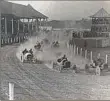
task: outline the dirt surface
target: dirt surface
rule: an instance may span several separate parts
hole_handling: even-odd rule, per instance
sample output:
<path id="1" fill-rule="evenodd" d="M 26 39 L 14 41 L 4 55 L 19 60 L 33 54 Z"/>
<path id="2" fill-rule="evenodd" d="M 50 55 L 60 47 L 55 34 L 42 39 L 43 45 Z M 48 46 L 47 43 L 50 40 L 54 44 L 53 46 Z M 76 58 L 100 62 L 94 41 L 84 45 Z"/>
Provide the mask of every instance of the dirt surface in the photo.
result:
<path id="1" fill-rule="evenodd" d="M 48 68 L 45 65 L 41 64 L 24 64 L 19 61 L 16 56 L 16 52 L 17 46 L 15 45 L 11 46 L 7 46 L 2 48 L 0 54 L 1 55 L 0 62 L 0 69 L 1 85 L 1 100 L 9 99 L 8 98 L 8 82 L 13 82 L 15 85 L 15 100 L 19 100 L 36 99 L 43 99 L 41 100 L 48 99 L 54 99 L 59 100 L 57 99 L 73 100 L 77 99 L 84 100 L 109 100 L 110 98 L 110 76 L 104 76 L 88 75 L 84 73 L 76 74 L 72 73 L 60 73 L 52 70 Z M 77 63 L 80 63 L 79 58 Z"/>

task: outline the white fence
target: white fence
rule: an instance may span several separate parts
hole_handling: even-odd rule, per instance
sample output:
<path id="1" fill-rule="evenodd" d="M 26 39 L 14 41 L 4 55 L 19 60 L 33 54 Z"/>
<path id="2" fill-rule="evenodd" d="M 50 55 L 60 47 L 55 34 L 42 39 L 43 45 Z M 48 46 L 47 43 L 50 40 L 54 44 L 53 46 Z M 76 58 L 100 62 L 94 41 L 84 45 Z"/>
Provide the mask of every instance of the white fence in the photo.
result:
<path id="1" fill-rule="evenodd" d="M 89 50 L 81 48 L 75 45 L 71 46 L 73 47 L 73 51 L 74 55 L 78 55 L 85 58 L 86 59 L 91 60 L 89 61 L 93 61 L 93 52 Z M 105 63 L 108 63 L 108 55 L 107 53 L 103 59 L 105 60 Z M 99 53 L 95 56 L 97 57 L 101 57 L 101 54 Z"/>

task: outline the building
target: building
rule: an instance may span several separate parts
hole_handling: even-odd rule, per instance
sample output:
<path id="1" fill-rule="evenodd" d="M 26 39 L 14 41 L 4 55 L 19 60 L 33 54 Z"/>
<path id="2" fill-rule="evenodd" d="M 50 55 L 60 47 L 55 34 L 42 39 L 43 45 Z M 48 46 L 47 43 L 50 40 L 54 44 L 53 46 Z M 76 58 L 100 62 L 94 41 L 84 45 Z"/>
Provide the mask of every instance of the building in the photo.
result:
<path id="1" fill-rule="evenodd" d="M 5 1 L 1 1 L 0 4 L 1 2 L 1 37 L 11 37 L 17 35 L 22 35 L 27 34 L 25 33 L 31 34 L 36 31 L 38 31 L 39 27 L 41 23 L 42 20 L 45 24 L 46 22 L 48 18 L 48 17 L 37 11 L 33 8 L 30 4 L 26 6 L 25 5 L 17 4 Z"/>
<path id="2" fill-rule="evenodd" d="M 99 11 L 94 14 L 95 15 L 90 16 L 92 19 L 91 33 L 96 35 L 98 37 L 109 37 L 110 33 L 110 14 L 108 14 L 107 10 L 106 12 L 104 8 L 101 8 Z"/>
<path id="3" fill-rule="evenodd" d="M 103 8 L 102 7 L 99 11 L 94 14 L 95 15 L 90 16 L 92 20 L 91 30 L 83 33 L 83 37 L 79 38 L 74 38 L 73 40 L 76 45 L 83 48 L 99 48 L 106 47 L 110 47 L 110 14 Z M 85 41 L 87 45 L 86 46 L 86 47 L 85 46 Z"/>

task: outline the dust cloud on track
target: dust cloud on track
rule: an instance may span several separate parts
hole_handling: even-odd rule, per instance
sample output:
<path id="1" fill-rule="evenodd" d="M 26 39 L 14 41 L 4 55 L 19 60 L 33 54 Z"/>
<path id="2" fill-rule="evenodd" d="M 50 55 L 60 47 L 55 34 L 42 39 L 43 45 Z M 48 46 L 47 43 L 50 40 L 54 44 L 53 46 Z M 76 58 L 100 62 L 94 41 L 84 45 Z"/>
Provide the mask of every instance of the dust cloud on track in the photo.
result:
<path id="1" fill-rule="evenodd" d="M 66 35 L 64 38 L 64 33 L 61 32 L 57 34 L 60 34 L 56 36 L 52 36 L 54 35 L 51 33 L 40 32 L 38 36 L 29 38 L 28 41 L 20 45 L 17 50 L 16 55 L 19 60 L 21 60 L 20 57 L 21 59 L 20 55 L 21 57 L 22 51 L 26 48 L 28 50 L 32 49 L 33 51 L 33 53 L 35 57 L 36 58 L 43 61 L 49 61 L 56 60 L 58 57 L 64 55 L 65 53 L 68 57 L 72 55 L 70 55 L 68 50 L 67 48 L 67 43 L 69 40 L 69 39 Z M 42 46 L 42 50 L 44 51 L 38 51 L 33 47 L 35 46 L 37 41 L 40 42 L 44 40 L 44 39 L 48 39 L 50 43 L 51 44 L 45 44 L 45 42 Z M 51 46 L 53 41 L 58 41 L 60 45 L 60 47 L 58 48 L 52 48 Z M 58 37 L 59 35 L 59 39 Z"/>

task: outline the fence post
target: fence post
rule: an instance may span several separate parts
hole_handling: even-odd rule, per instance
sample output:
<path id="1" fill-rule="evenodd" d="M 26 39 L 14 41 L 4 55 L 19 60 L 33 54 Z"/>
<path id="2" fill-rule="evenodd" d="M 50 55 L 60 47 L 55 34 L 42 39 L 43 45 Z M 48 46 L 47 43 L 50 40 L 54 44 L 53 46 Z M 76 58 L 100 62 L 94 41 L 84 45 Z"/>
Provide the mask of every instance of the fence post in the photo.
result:
<path id="1" fill-rule="evenodd" d="M 13 44 L 14 42 L 14 37 L 13 39 Z"/>
<path id="2" fill-rule="evenodd" d="M 74 56 L 74 46 L 72 44 L 72 56 Z"/>
<path id="3" fill-rule="evenodd" d="M 87 59 L 87 50 L 85 50 L 85 59 Z"/>
<path id="4" fill-rule="evenodd" d="M 90 53 L 90 60 L 92 61 L 93 60 L 92 57 L 92 50 Z"/>
<path id="5" fill-rule="evenodd" d="M 24 39 L 25 41 L 25 37 L 24 35 Z"/>
<path id="6" fill-rule="evenodd" d="M 4 37 L 2 40 L 4 46 Z"/>
<path id="7" fill-rule="evenodd" d="M 14 84 L 13 83 L 9 83 L 9 100 L 14 100 Z"/>
<path id="8" fill-rule="evenodd" d="M 16 42 L 18 43 L 18 35 L 16 38 Z"/>
<path id="9" fill-rule="evenodd" d="M 7 38 L 6 38 L 5 42 L 7 45 L 8 41 L 7 43 Z"/>
<path id="10" fill-rule="evenodd" d="M 20 36 L 19 39 L 19 44 L 21 40 L 20 41 Z"/>
<path id="11" fill-rule="evenodd" d="M 81 47 L 80 54 L 82 57 L 82 49 Z"/>
<path id="12" fill-rule="evenodd" d="M 5 39 L 3 37 L 3 44 L 5 44 Z"/>
<path id="13" fill-rule="evenodd" d="M 16 37 L 14 37 L 14 44 L 16 41 Z"/>
<path id="14" fill-rule="evenodd" d="M 69 50 L 70 54 L 72 53 L 71 46 L 67 45 L 69 46 Z"/>
<path id="15" fill-rule="evenodd" d="M 11 39 L 11 44 L 12 42 L 12 37 Z"/>
<path id="16" fill-rule="evenodd" d="M 19 37 L 17 35 L 17 41 L 19 44 Z"/>
<path id="17" fill-rule="evenodd" d="M 10 39 L 10 43 L 12 43 L 11 37 Z"/>
<path id="18" fill-rule="evenodd" d="M 2 46 L 3 44 L 3 38 L 2 40 Z"/>
<path id="19" fill-rule="evenodd" d="M 77 56 L 78 54 L 78 46 L 77 48 Z"/>
<path id="20" fill-rule="evenodd" d="M 8 45 L 9 43 L 9 37 L 8 39 Z"/>
<path id="21" fill-rule="evenodd" d="M 106 59 L 105 63 L 108 63 L 108 55 L 106 53 Z"/>
<path id="22" fill-rule="evenodd" d="M 76 53 L 76 45 L 74 45 L 74 56 Z"/>
<path id="23" fill-rule="evenodd" d="M 98 58 L 100 58 L 100 53 L 98 53 Z"/>
<path id="24" fill-rule="evenodd" d="M 5 39 L 5 45 L 7 42 L 5 37 Z"/>
<path id="25" fill-rule="evenodd" d="M 71 48 L 69 47 L 71 47 L 68 43 L 67 41 L 67 47 L 70 51 Z"/>
<path id="26" fill-rule="evenodd" d="M 6 41 L 4 37 L 4 44 L 6 44 Z"/>
<path id="27" fill-rule="evenodd" d="M 17 43 L 17 36 L 15 39 Z"/>

